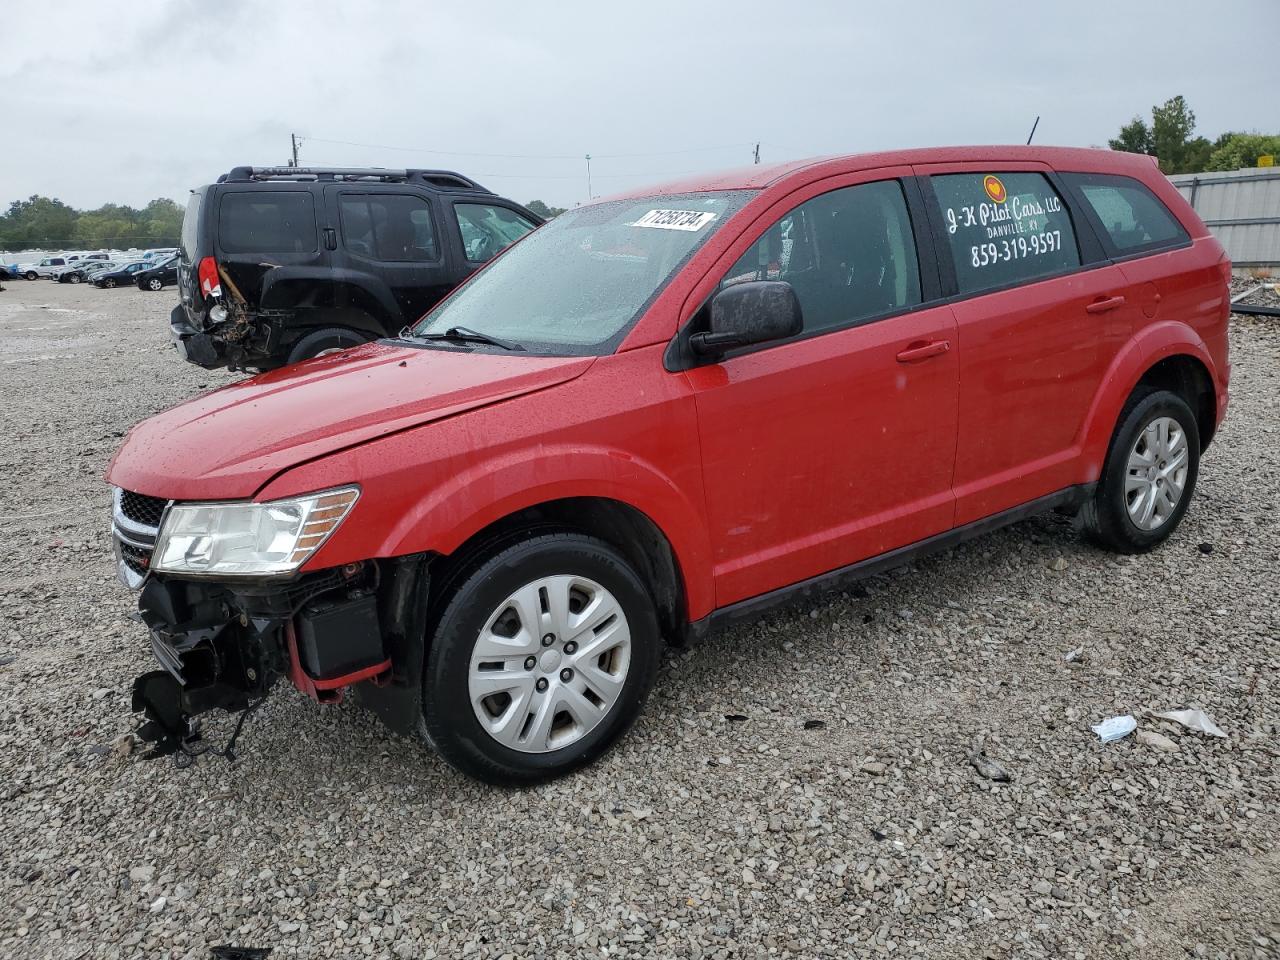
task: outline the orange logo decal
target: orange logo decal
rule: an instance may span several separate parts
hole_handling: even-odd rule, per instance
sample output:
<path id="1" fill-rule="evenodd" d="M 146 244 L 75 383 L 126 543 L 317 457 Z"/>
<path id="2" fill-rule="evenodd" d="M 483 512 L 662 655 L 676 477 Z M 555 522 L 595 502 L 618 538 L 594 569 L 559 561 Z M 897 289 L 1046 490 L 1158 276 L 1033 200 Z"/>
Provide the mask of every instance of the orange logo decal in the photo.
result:
<path id="1" fill-rule="evenodd" d="M 983 182 L 985 191 L 992 201 L 996 203 L 1004 203 L 1007 197 L 1007 193 L 1005 187 L 1000 179 L 993 175 L 986 175 Z"/>

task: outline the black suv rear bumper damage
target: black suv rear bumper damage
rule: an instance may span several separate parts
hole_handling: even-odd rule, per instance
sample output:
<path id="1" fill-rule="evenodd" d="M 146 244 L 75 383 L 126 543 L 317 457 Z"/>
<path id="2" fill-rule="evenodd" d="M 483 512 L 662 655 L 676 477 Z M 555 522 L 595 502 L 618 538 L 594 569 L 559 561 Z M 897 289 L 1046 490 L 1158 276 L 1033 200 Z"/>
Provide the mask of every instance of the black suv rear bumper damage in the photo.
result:
<path id="1" fill-rule="evenodd" d="M 248 711 L 263 701 L 279 679 L 285 678 L 318 703 L 338 703 L 347 689 L 359 685 L 363 699 L 394 729 L 406 733 L 416 727 L 421 679 L 424 557 L 367 563 L 311 574 L 286 582 L 235 583 L 148 577 L 139 597 L 140 616 L 149 629 L 152 652 L 161 669 L 143 674 L 133 682 L 133 710 L 145 714 L 137 736 L 154 744 L 157 754 L 198 752 L 190 748 L 198 738 L 197 716 L 215 710 Z"/>
<path id="2" fill-rule="evenodd" d="M 222 343 L 217 339 L 199 330 L 191 323 L 185 306 L 180 304 L 170 313 L 170 339 L 175 348 L 184 359 L 208 369 L 213 369 L 227 365 Z"/>

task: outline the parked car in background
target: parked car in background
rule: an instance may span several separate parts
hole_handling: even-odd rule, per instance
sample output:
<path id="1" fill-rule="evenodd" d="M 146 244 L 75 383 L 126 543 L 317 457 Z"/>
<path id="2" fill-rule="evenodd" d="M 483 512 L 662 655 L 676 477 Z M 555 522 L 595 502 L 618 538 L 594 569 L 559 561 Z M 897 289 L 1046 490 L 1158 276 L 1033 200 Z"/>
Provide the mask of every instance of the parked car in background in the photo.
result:
<path id="1" fill-rule="evenodd" d="M 26 280 L 34 280 L 41 277 L 49 277 L 55 269 L 65 266 L 70 261 L 64 256 L 50 256 L 33 263 L 18 264 L 18 271 Z"/>
<path id="2" fill-rule="evenodd" d="M 265 370 L 394 334 L 418 318 L 485 262 L 543 222 L 522 206 L 489 191 L 467 177 L 450 171 L 313 168 L 305 170 L 237 167 L 213 184 L 193 190 L 184 219 L 178 269 L 180 302 L 170 317 L 171 338 L 183 357 L 202 366 Z"/>
<path id="3" fill-rule="evenodd" d="M 139 289 L 154 291 L 160 291 L 167 285 L 175 284 L 177 280 L 177 261 L 175 256 L 159 262 L 151 261 L 146 262 L 146 269 L 137 272 L 134 277 L 135 282 Z"/>
<path id="4" fill-rule="evenodd" d="M 94 274 L 90 281 L 96 286 L 106 288 L 112 288 L 133 283 L 137 274 L 142 271 L 148 269 L 149 265 L 143 261 L 135 261 L 121 266 L 115 269 L 104 272 Z"/>
<path id="5" fill-rule="evenodd" d="M 102 259 L 89 259 L 85 258 L 64 266 L 51 275 L 51 279 L 64 283 L 78 284 L 87 280 L 91 280 L 93 275 L 117 269 L 124 264 Z"/>
<path id="6" fill-rule="evenodd" d="M 698 177 L 569 210 L 524 239 L 398 337 L 224 386 L 136 425 L 109 466 L 119 576 L 134 588 L 159 668 L 135 680 L 132 704 L 148 718 L 141 734 L 173 751 L 186 745 L 193 716 L 209 709 L 250 710 L 283 677 L 316 702 L 335 703 L 351 688 L 398 731 L 419 732 L 452 764 L 476 778 L 509 785 L 556 777 L 596 759 L 634 720 L 659 669 L 662 645 L 869 576 L 1045 510 L 1075 513 L 1090 539 L 1121 554 L 1149 552 L 1176 531 L 1195 490 L 1199 463 L 1229 407 L 1230 260 L 1151 157 L 1087 149 L 970 146 L 828 158 Z M 325 218 L 309 229 L 315 195 L 274 185 L 206 212 L 230 226 L 321 250 Z M 1185 560 L 1171 554 L 1138 576 L 1163 577 Z M 351 196 L 360 211 L 385 195 L 376 192 Z"/>

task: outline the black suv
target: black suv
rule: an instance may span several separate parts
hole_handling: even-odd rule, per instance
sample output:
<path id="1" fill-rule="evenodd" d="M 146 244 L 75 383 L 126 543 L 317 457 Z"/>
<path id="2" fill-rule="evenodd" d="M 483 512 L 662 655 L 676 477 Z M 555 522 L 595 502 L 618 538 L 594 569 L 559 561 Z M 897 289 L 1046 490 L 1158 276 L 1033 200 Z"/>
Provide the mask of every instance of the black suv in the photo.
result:
<path id="1" fill-rule="evenodd" d="M 173 257 L 163 260 L 157 261 L 155 265 L 140 271 L 135 275 L 135 283 L 139 289 L 154 291 L 160 291 L 167 285 L 177 282 L 177 257 Z"/>
<path id="2" fill-rule="evenodd" d="M 544 222 L 536 214 L 455 172 L 434 170 L 236 167 L 213 183 L 193 191 L 186 210 L 177 265 L 181 301 L 171 314 L 171 337 L 183 358 L 207 368 L 265 370 L 399 333 L 490 258 Z"/>

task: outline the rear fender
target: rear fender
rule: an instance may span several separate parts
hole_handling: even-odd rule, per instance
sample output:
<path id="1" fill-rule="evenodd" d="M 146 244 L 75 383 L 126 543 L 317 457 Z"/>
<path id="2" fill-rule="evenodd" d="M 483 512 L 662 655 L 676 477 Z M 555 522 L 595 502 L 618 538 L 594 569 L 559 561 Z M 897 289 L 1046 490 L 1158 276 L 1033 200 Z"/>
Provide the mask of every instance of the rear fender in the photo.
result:
<path id="1" fill-rule="evenodd" d="M 350 269 L 280 266 L 269 270 L 262 279 L 261 309 L 283 309 L 293 307 L 355 307 L 390 325 L 398 323 L 401 311 L 388 285 L 378 277 Z"/>
<path id="2" fill-rule="evenodd" d="M 1156 364 L 1171 356 L 1186 355 L 1196 358 L 1204 365 L 1215 385 L 1219 383 L 1218 374 L 1209 352 L 1201 337 L 1187 324 L 1177 321 L 1165 321 L 1146 327 L 1137 333 L 1116 356 L 1104 377 L 1085 421 L 1078 441 L 1086 471 L 1080 482 L 1093 482 L 1100 477 L 1112 436 L 1125 403 L 1142 377 Z"/>

